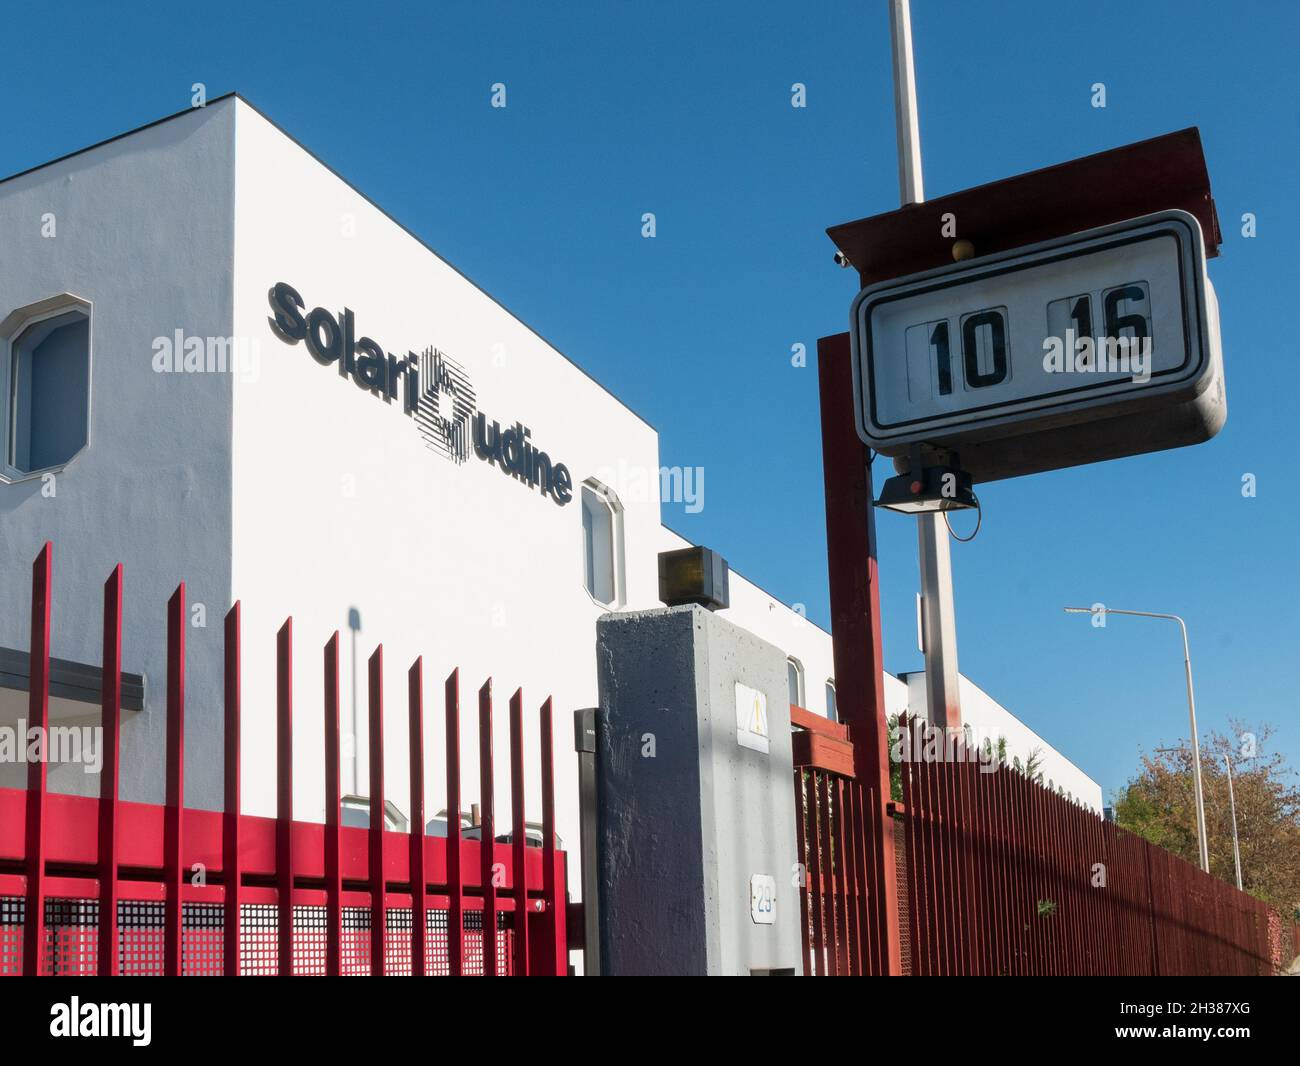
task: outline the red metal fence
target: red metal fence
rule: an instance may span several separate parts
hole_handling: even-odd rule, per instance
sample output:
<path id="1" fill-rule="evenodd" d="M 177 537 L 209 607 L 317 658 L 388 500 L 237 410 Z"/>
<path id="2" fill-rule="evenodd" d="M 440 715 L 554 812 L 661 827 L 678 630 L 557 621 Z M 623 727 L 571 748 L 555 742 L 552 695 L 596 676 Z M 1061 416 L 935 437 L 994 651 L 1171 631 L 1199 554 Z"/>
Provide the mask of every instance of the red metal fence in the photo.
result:
<path id="1" fill-rule="evenodd" d="M 804 973 L 810 975 L 860 975 L 876 973 L 881 928 L 868 905 L 868 887 L 875 877 L 872 834 L 877 831 L 876 820 L 869 815 L 874 808 L 874 792 L 864 788 L 853 778 L 853 752 L 846 728 L 792 705 L 791 718 L 798 731 L 794 735 L 797 851 L 801 874 L 800 897 Z"/>
<path id="2" fill-rule="evenodd" d="M 887 935 L 870 904 L 868 886 L 880 882 L 871 864 L 877 832 L 897 834 L 901 973 L 923 975 L 1270 975 L 1300 952 L 1300 925 L 1284 921 L 1270 907 L 994 760 L 918 720 L 902 721 L 902 801 L 877 807 L 873 791 L 855 780 L 848 729 L 793 706 L 797 847 L 804 874 L 800 895 L 804 970 L 809 975 L 877 974 L 880 940 Z"/>
<path id="3" fill-rule="evenodd" d="M 292 618 L 277 634 L 277 817 L 265 818 L 240 814 L 240 604 L 225 616 L 225 812 L 183 807 L 186 606 L 183 582 L 168 601 L 166 800 L 162 806 L 118 800 L 120 732 L 123 571 L 119 564 L 104 586 L 103 705 L 104 755 L 99 799 L 49 793 L 44 759 L 29 762 L 27 790 L 0 789 L 0 974 L 370 974 L 375 975 L 562 974 L 567 973 L 565 856 L 556 847 L 550 699 L 541 706 L 542 847 L 526 845 L 522 691 L 509 700 L 512 842 L 494 843 L 491 679 L 478 690 L 482 842 L 462 839 L 459 750 L 459 676 L 455 669 L 445 682 L 447 837 L 425 836 L 423 660 L 410 666 L 407 690 L 411 764 L 411 834 L 384 829 L 383 645 L 369 658 L 370 828 L 341 825 L 338 632 L 324 647 L 326 824 L 292 820 Z M 33 566 L 29 725 L 48 737 L 52 547 L 47 543 Z"/>
<path id="4" fill-rule="evenodd" d="M 906 829 L 907 909 L 914 974 L 927 975 L 1269 975 L 1282 963 L 1270 946 L 1269 923 L 1277 914 L 1265 904 L 1032 781 L 1023 774 L 966 749 L 959 738 L 929 746 L 944 752 L 944 758 L 915 757 L 937 733 L 925 721 L 903 722 L 903 804 Z"/>

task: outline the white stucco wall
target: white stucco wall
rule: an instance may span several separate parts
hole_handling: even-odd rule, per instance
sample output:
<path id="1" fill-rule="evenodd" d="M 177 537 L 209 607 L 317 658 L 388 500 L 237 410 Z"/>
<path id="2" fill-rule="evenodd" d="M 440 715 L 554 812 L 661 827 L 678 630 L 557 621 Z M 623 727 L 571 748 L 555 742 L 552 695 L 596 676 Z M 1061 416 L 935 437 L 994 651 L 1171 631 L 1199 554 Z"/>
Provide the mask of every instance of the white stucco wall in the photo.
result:
<path id="1" fill-rule="evenodd" d="M 568 846 L 577 842 L 576 759 L 572 750 L 572 711 L 596 704 L 594 622 L 602 611 L 583 587 L 582 522 L 577 486 L 599 467 L 615 463 L 657 469 L 657 433 L 579 369 L 253 110 L 240 102 L 237 123 L 235 333 L 259 339 L 264 358 L 259 379 L 235 383 L 233 467 L 233 588 L 244 607 L 246 705 L 253 711 L 243 733 L 246 780 L 273 774 L 274 633 L 287 612 L 295 616 L 295 799 L 297 816 L 317 820 L 324 813 L 321 649 L 335 628 L 344 633 L 343 716 L 349 722 L 353 684 L 347 620 L 349 608 L 359 609 L 360 792 L 368 791 L 365 659 L 381 639 L 385 650 L 387 796 L 409 812 L 405 672 L 417 655 L 424 656 L 427 700 L 426 804 L 431 815 L 443 806 L 445 774 L 441 685 L 451 668 L 461 669 L 462 795 L 465 806 L 479 794 L 476 689 L 490 675 L 495 685 L 496 812 L 502 831 L 510 824 L 507 700 L 516 687 L 524 686 L 529 819 L 541 818 L 537 757 L 539 703 L 554 697 L 558 829 Z M 572 471 L 576 498 L 563 507 L 470 454 L 462 466 L 428 449 L 412 419 L 315 362 L 302 344 L 290 347 L 271 334 L 267 290 L 281 280 L 295 286 L 309 306 L 353 310 L 358 330 L 398 355 L 434 345 L 465 367 L 488 418 L 530 426 L 533 443 Z M 657 494 L 623 501 L 628 604 L 656 605 Z M 271 789 L 245 785 L 248 810 L 270 810 Z"/>
<path id="2" fill-rule="evenodd" d="M 54 541 L 53 656 L 98 665 L 102 649 L 102 587 L 116 562 L 124 563 L 123 669 L 147 677 L 147 710 L 123 715 L 122 798 L 160 802 L 163 796 L 166 601 L 179 581 L 187 581 L 189 599 L 218 621 L 229 596 L 231 381 L 224 374 L 155 374 L 153 340 L 181 330 L 201 337 L 229 335 L 232 310 L 233 173 L 234 103 L 228 99 L 0 183 L 0 314 L 68 291 L 92 302 L 90 445 L 54 478 L 52 496 L 42 479 L 0 485 L 0 646 L 27 651 L 30 638 L 31 564 L 45 540 Z M 190 801 L 219 806 L 220 718 L 199 704 L 188 718 L 186 792 Z M 200 696 L 220 684 L 220 625 L 189 629 L 189 685 Z M 93 795 L 99 782 L 76 766 L 50 767 L 51 789 Z M 25 785 L 25 765 L 0 764 L 0 785 Z M 98 708 L 87 705 L 86 724 L 98 724 Z"/>

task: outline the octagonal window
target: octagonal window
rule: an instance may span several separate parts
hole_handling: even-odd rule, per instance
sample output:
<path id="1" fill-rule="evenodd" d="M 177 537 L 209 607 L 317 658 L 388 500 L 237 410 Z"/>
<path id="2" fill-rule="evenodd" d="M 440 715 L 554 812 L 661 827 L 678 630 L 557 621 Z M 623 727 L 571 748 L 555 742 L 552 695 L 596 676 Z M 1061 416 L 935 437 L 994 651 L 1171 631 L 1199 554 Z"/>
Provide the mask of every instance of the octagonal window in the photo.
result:
<path id="1" fill-rule="evenodd" d="M 20 476 L 64 466 L 88 443 L 90 367 L 90 325 L 88 312 L 80 306 L 64 306 L 18 326 L 10 336 L 6 372 L 5 465 L 10 476 Z"/>

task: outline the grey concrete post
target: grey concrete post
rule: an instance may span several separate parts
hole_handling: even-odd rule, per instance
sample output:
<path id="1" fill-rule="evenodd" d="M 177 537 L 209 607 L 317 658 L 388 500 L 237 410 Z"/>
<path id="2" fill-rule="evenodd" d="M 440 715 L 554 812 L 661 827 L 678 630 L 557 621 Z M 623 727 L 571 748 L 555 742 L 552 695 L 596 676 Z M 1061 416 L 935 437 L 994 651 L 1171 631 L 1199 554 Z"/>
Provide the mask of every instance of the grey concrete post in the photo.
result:
<path id="1" fill-rule="evenodd" d="M 603 616 L 597 627 L 600 720 L 598 765 L 600 944 L 604 974 L 738 975 L 756 973 L 797 973 L 801 970 L 792 757 L 785 653 L 698 605 Z"/>

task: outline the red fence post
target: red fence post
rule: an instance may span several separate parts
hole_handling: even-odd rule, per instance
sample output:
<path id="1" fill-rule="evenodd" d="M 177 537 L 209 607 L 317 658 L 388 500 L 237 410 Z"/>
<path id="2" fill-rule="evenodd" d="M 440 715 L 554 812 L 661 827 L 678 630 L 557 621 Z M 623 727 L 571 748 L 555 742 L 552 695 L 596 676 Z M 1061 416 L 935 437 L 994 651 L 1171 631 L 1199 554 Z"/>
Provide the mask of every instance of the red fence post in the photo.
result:
<path id="1" fill-rule="evenodd" d="M 222 822 L 224 902 L 223 974 L 238 977 L 241 973 L 242 861 L 240 847 L 241 807 L 241 604 L 237 600 L 226 614 L 224 629 L 224 809 Z"/>
<path id="2" fill-rule="evenodd" d="M 412 976 L 425 976 L 426 965 L 427 912 L 426 893 L 424 780 L 423 692 L 422 657 L 418 657 L 408 671 L 409 744 L 410 748 L 410 797 L 411 813 L 409 854 L 412 909 Z"/>
<path id="3" fill-rule="evenodd" d="M 885 807 L 890 799 L 889 740 L 884 693 L 875 525 L 870 464 L 867 449 L 857 437 L 853 409 L 852 363 L 848 333 L 819 339 L 818 362 L 834 661 L 840 714 L 853 733 L 855 778 L 874 801 L 872 810 L 863 812 L 862 824 L 870 829 L 870 923 L 880 931 L 871 973 L 897 975 L 901 971 L 897 874 L 893 837 Z"/>
<path id="4" fill-rule="evenodd" d="M 118 563 L 105 584 L 101 692 L 103 742 L 103 762 L 101 768 L 98 853 L 100 882 L 97 975 L 117 976 L 120 971 L 118 944 L 117 902 L 118 896 L 117 829 L 119 796 L 123 566 Z"/>
<path id="5" fill-rule="evenodd" d="M 459 672 L 455 668 L 445 681 L 446 735 L 446 805 L 447 827 L 446 841 L 448 904 L 448 960 L 450 976 L 457 977 L 464 973 L 464 931 L 463 908 L 462 840 L 460 808 Z"/>
<path id="6" fill-rule="evenodd" d="M 854 781 L 837 778 L 837 785 L 841 807 L 841 830 L 838 843 L 842 857 L 842 880 L 845 892 L 846 966 L 848 975 L 862 975 L 862 967 L 861 928 L 858 909 L 862 879 L 858 868 L 856 842 L 861 835 L 860 810 L 855 803 Z"/>
<path id="7" fill-rule="evenodd" d="M 830 974 L 827 946 L 830 935 L 830 921 L 825 908 L 827 886 L 824 871 L 825 862 L 823 851 L 828 849 L 822 827 L 824 819 L 821 782 L 822 771 L 811 768 L 808 779 L 810 800 L 808 829 L 810 842 L 809 879 L 810 891 L 816 891 L 810 902 L 813 907 L 812 940 L 813 963 L 816 975 L 823 976 Z"/>
<path id="8" fill-rule="evenodd" d="M 186 608 L 185 583 L 181 581 L 168 602 L 167 615 L 168 660 L 167 679 L 166 794 L 164 817 L 164 854 L 163 875 L 165 890 L 164 943 L 164 975 L 179 976 L 182 971 L 182 912 L 181 889 L 183 880 L 182 857 L 182 824 L 184 804 L 184 718 L 185 696 Z"/>
<path id="9" fill-rule="evenodd" d="M 548 696 L 540 708 L 540 752 L 541 756 L 543 892 L 545 910 L 544 927 L 544 954 L 540 964 L 541 972 L 546 975 L 564 975 L 567 971 L 567 944 L 559 937 L 563 926 L 559 919 L 560 909 L 566 905 L 557 892 L 557 872 L 556 865 L 553 745 L 553 714 L 552 699 Z"/>
<path id="10" fill-rule="evenodd" d="M 324 679 L 325 821 L 324 844 L 326 903 L 326 976 L 338 976 L 342 973 L 341 958 L 342 919 L 341 899 L 342 887 L 340 859 L 341 793 L 340 764 L 339 693 L 339 633 L 337 629 L 324 647 L 323 665 Z"/>
<path id="11" fill-rule="evenodd" d="M 807 815 L 803 767 L 794 767 L 793 780 L 795 792 L 796 840 L 799 882 L 798 891 L 800 906 L 800 924 L 803 970 L 805 976 L 812 975 L 811 936 L 809 901 L 809 866 L 806 829 Z"/>
<path id="12" fill-rule="evenodd" d="M 371 896 L 371 976 L 384 976 L 386 972 L 385 943 L 386 921 L 386 873 L 384 861 L 385 802 L 384 795 L 383 706 L 383 687 L 382 682 L 383 646 L 377 646 L 369 661 L 369 735 L 370 739 L 369 826 L 369 873 Z"/>
<path id="13" fill-rule="evenodd" d="M 530 972 L 528 927 L 529 923 L 526 866 L 526 846 L 525 783 L 522 708 L 522 688 L 512 695 L 509 703 L 512 811 L 512 878 L 515 907 L 514 920 L 515 959 L 513 973 L 517 976 L 527 976 Z"/>
<path id="14" fill-rule="evenodd" d="M 491 677 L 479 689 L 480 804 L 480 873 L 483 904 L 482 927 L 483 976 L 497 976 L 496 887 L 493 880 L 494 852 L 494 790 L 493 777 Z"/>
<path id="15" fill-rule="evenodd" d="M 23 973 L 27 975 L 42 975 L 45 933 L 44 895 L 47 764 L 50 638 L 51 628 L 52 543 L 46 542 L 33 564 L 32 582 L 28 728 L 36 728 L 41 739 L 41 757 L 28 763 L 24 863 L 26 890 L 24 918 Z"/>
<path id="16" fill-rule="evenodd" d="M 292 846 L 293 824 L 292 659 L 292 620 L 291 616 L 283 624 L 277 635 L 277 791 L 276 840 L 278 973 L 282 976 L 293 976 L 293 879 Z"/>

